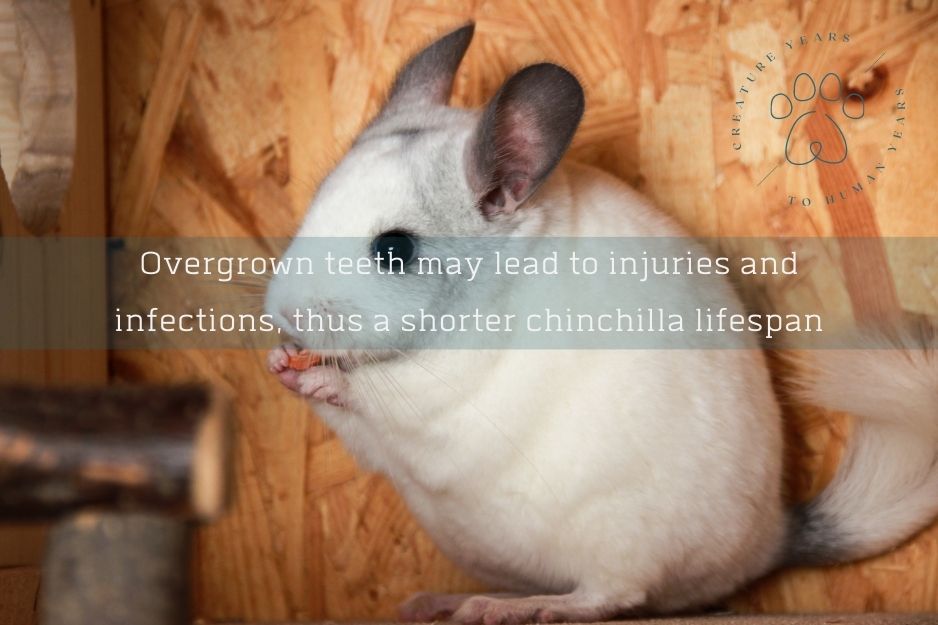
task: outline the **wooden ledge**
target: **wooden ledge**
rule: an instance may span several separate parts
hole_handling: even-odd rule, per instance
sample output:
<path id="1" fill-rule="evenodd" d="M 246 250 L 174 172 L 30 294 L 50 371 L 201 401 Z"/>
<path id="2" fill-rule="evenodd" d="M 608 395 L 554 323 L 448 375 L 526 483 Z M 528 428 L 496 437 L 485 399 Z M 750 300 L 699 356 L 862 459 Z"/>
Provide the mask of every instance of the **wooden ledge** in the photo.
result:
<path id="1" fill-rule="evenodd" d="M 717 615 L 614 621 L 594 625 L 792 625 L 938 625 L 938 613 L 868 613 L 863 614 L 769 615 Z M 265 623 L 264 625 L 401 625 L 397 621 L 375 622 L 362 621 L 352 622 L 327 621 Z M 197 620 L 195 625 L 251 625 L 243 622 L 219 623 Z"/>

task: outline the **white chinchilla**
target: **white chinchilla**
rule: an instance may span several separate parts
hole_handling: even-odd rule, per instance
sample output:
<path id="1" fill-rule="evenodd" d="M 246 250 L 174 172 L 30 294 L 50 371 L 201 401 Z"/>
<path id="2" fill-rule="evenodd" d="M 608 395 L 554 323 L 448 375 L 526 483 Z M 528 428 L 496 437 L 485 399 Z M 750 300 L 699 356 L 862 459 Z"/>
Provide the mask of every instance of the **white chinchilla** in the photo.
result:
<path id="1" fill-rule="evenodd" d="M 814 374 L 799 383 L 807 400 L 869 417 L 858 422 L 847 457 L 833 483 L 811 503 L 790 509 L 783 504 L 781 414 L 757 340 L 744 338 L 741 350 L 452 350 L 423 348 L 377 353 L 325 349 L 321 335 L 296 332 L 287 312 L 300 308 L 342 313 L 418 305 L 434 308 L 440 284 L 427 275 L 375 276 L 370 287 L 354 297 L 322 290 L 307 276 L 277 275 L 270 284 L 266 307 L 302 347 L 327 353 L 327 361 L 303 372 L 288 368 L 289 346 L 272 351 L 268 364 L 286 386 L 317 402 L 316 409 L 364 467 L 387 474 L 444 554 L 501 593 L 473 596 L 419 594 L 402 606 L 402 616 L 413 621 L 447 617 L 466 623 L 592 621 L 632 613 L 661 613 L 702 607 L 782 565 L 836 563 L 867 556 L 892 547 L 927 524 L 938 511 L 938 413 L 938 355 L 926 344 L 892 351 L 828 352 L 814 364 Z M 686 236 L 683 230 L 624 184 L 594 169 L 561 162 L 585 108 L 582 89 L 570 72 L 550 63 L 529 66 L 510 77 L 481 112 L 449 108 L 447 103 L 455 73 L 474 33 L 470 24 L 446 35 L 416 55 L 399 73 L 386 105 L 319 188 L 293 245 L 301 246 L 302 237 L 354 237 L 363 241 L 362 258 L 390 239 L 413 253 L 424 237 L 447 235 L 493 237 Z M 675 296 L 700 306 L 740 306 L 728 279 L 714 287 L 687 288 Z"/>

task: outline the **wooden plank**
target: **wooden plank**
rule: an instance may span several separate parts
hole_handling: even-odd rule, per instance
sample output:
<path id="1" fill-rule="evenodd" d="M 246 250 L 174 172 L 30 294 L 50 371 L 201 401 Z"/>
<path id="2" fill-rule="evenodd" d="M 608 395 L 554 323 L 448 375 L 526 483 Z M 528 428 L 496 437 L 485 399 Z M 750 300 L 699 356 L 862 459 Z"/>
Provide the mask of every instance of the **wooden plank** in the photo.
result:
<path id="1" fill-rule="evenodd" d="M 602 625 L 769 625 L 855 625 L 932 625 L 935 621 L 935 614 L 887 614 L 881 613 L 860 615 L 848 614 L 803 615 L 776 615 L 772 616 L 760 615 L 719 615 L 675 618 L 641 619 L 622 621 L 607 621 Z M 332 625 L 333 621 L 282 623 L 275 625 Z M 378 622 L 353 622 L 344 622 L 348 625 L 391 625 L 394 621 L 384 623 Z"/>
<path id="2" fill-rule="evenodd" d="M 40 580 L 40 576 L 38 567 L 18 567 L 0 568 L 0 625 L 35 625 L 38 621 L 36 606 Z"/>
<path id="3" fill-rule="evenodd" d="M 107 222 L 105 184 L 103 57 L 100 4 L 74 0 L 71 6 L 76 51 L 75 60 L 75 82 L 80 85 L 72 112 L 76 120 L 74 167 L 63 205 L 50 224 L 43 226 L 43 232 L 58 236 L 105 236 Z M 21 381 L 70 383 L 103 381 L 107 379 L 107 357 L 104 350 L 88 351 L 58 351 L 50 350 L 30 354 L 6 350 L 0 359 L 0 378 Z M 75 264 L 87 271 L 88 280 L 72 282 L 72 289 L 48 294 L 50 301 L 33 303 L 29 314 L 35 318 L 62 306 L 71 308 L 76 313 L 71 317 L 77 325 L 94 318 L 100 324 L 104 319 L 105 293 L 101 290 L 89 290 L 96 285 L 103 286 L 103 281 L 90 279 L 105 275 L 105 259 L 102 248 L 99 253 L 84 259 L 75 259 Z M 13 204 L 8 185 L 0 183 L 0 229 L 4 236 L 29 236 L 33 234 L 25 224 Z M 18 131 L 15 120 L 0 118 L 1 136 L 9 136 Z"/>
<path id="4" fill-rule="evenodd" d="M 191 14 L 180 6 L 173 6 L 167 17 L 160 59 L 149 94 L 146 110 L 141 121 L 137 141 L 132 151 L 117 194 L 111 227 L 113 233 L 136 233 L 142 230 L 160 173 L 160 165 L 175 122 L 187 83 L 202 24 L 201 12 L 197 11 Z"/>
<path id="5" fill-rule="evenodd" d="M 40 234 L 50 231 L 56 224 L 71 183 L 76 141 L 76 77 L 74 29 L 69 0 L 5 0 L 0 6 L 0 50 L 3 64 L 13 72 L 0 74 L 0 129 L 0 149 L 3 153 L 3 164 L 12 199 L 20 219 L 30 232 Z"/>
<path id="6" fill-rule="evenodd" d="M 59 236 L 104 236 L 106 232 L 105 151 L 104 126 L 103 51 L 100 1 L 74 0 L 67 4 L 70 20 L 69 31 L 40 42 L 52 46 L 51 56 L 34 47 L 27 53 L 46 70 L 58 71 L 54 66 L 63 55 L 63 45 L 74 43 L 73 69 L 68 73 L 54 73 L 56 81 L 52 93 L 53 106 L 43 112 L 53 128 L 74 128 L 71 147 L 67 141 L 34 144 L 34 155 L 53 154 L 53 159 L 36 158 L 35 164 L 51 163 L 61 170 L 65 162 L 71 170 L 65 186 L 44 185 L 40 198 L 18 195 L 20 205 L 15 208 L 6 181 L 0 175 L 0 232 L 5 237 L 28 237 L 40 234 Z M 44 549 L 46 530 L 44 526 L 4 526 L 0 527 L 0 568 L 0 588 L 0 623 L 33 623 L 39 576 L 38 566 Z M 56 350 L 34 351 L 0 350 L 0 379 L 44 384 L 106 383 L 108 376 L 107 353 L 103 350 Z M 106 297 L 104 291 L 105 260 L 103 249 L 85 258 L 74 258 L 75 265 L 83 268 L 88 279 L 72 282 L 43 302 L 24 303 L 23 311 L 40 320 L 60 305 L 74 311 L 72 322 L 80 326 L 91 319 L 102 323 Z M 6 88 L 0 99 L 0 140 L 6 177 L 12 181 L 12 156 L 7 150 L 11 139 L 17 144 L 13 149 L 20 153 L 27 148 L 18 115 L 13 118 Z M 0 54 L 6 62 L 13 51 L 6 18 L 12 15 L 12 2 L 4 0 L 0 2 Z M 30 11 L 49 8 L 50 2 L 19 3 Z M 3 268 L 16 273 L 23 268 L 7 266 Z M 56 201 L 49 200 L 48 192 L 54 192 Z M 12 263 L 8 254 L 1 262 Z M 59 108 L 70 103 L 71 110 Z M 11 69 L 4 61 L 3 71 Z"/>

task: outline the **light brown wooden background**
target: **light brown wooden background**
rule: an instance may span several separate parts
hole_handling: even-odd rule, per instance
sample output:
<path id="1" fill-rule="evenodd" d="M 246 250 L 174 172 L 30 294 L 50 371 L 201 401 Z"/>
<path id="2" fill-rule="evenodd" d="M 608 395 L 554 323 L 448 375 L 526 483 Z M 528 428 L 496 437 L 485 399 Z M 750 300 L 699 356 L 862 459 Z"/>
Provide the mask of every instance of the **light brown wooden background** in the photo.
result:
<path id="1" fill-rule="evenodd" d="M 590 1 L 246 0 L 105 0 L 111 230 L 116 235 L 290 236 L 315 186 L 379 104 L 399 64 L 423 43 L 472 17 L 478 24 L 476 37 L 456 82 L 455 104 L 478 105 L 491 95 L 509 72 L 527 62 L 551 59 L 575 70 L 587 89 L 588 109 L 571 156 L 601 166 L 636 185 L 697 234 L 803 236 L 848 232 L 938 236 L 935 174 L 938 169 L 938 6 L 913 0 L 797 2 Z M 195 568 L 197 615 L 214 619 L 366 618 L 391 616 L 395 605 L 413 591 L 475 588 L 434 549 L 384 479 L 362 473 L 310 410 L 266 375 L 259 352 L 160 351 L 115 354 L 111 362 L 119 380 L 209 379 L 236 392 L 240 403 L 238 501 L 228 518 L 198 534 Z M 893 88 L 908 90 L 908 129 L 884 176 L 855 201 L 829 209 L 819 200 L 808 208 L 786 205 L 787 190 L 796 189 L 820 198 L 826 182 L 810 171 L 781 168 L 761 185 L 756 184 L 779 159 L 777 152 L 747 151 L 743 158 L 730 147 L 734 91 L 760 56 L 789 39 L 832 31 L 851 33 L 849 48 L 806 46 L 751 97 L 754 112 L 803 68 L 840 71 L 868 89 L 866 116 L 858 126 L 848 166 L 861 171 L 883 151 L 895 117 Z M 784 573 L 737 597 L 735 607 L 748 610 L 938 610 L 938 531 L 931 530 L 893 554 L 834 571 Z M 803 496 L 816 489 L 836 466 L 844 420 L 803 410 L 791 410 L 794 491 Z M 770 305 L 850 312 L 851 302 L 842 283 L 807 271 L 783 290 L 764 294 Z M 894 267 L 906 279 L 884 305 L 930 314 L 938 312 L 938 288 L 925 267 Z M 744 127 L 747 141 L 778 142 L 782 130 L 751 114 Z M 884 51 L 876 73 L 865 70 Z"/>

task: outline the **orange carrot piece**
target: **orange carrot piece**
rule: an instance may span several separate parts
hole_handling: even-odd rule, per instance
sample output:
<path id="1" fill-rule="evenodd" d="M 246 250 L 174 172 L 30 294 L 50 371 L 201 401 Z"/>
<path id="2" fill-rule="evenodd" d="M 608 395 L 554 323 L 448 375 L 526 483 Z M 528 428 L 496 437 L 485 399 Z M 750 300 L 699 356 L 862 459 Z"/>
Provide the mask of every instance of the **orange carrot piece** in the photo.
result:
<path id="1" fill-rule="evenodd" d="M 314 352 L 306 350 L 302 350 L 297 353 L 289 356 L 288 367 L 291 369 L 298 371 L 304 371 L 319 364 L 322 360 L 322 357 Z"/>

